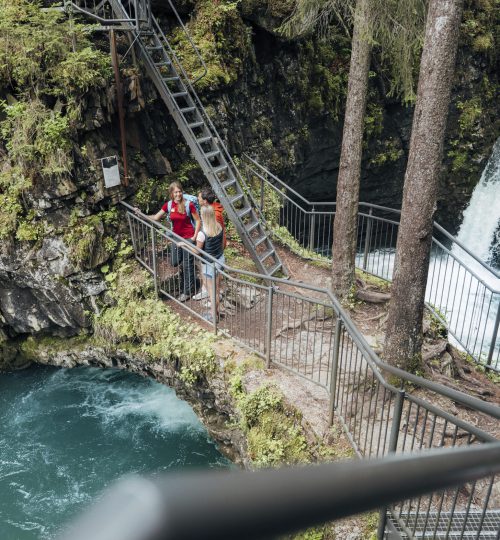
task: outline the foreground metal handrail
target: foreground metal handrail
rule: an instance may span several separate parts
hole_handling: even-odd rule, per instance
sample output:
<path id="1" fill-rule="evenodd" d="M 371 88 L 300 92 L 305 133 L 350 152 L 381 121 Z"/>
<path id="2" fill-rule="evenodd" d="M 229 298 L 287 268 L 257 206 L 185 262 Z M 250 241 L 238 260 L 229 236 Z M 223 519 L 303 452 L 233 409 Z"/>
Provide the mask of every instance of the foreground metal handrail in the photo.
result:
<path id="1" fill-rule="evenodd" d="M 399 500 L 458 485 L 500 472 L 500 443 L 457 449 L 442 449 L 406 456 L 392 456 L 379 460 L 356 461 L 250 472 L 220 471 L 174 474 L 152 479 L 133 477 L 123 480 L 110 489 L 95 507 L 62 536 L 59 540 L 149 540 L 153 539 L 174 540 L 208 540 L 261 538 L 284 534 L 388 505 Z"/>
<path id="2" fill-rule="evenodd" d="M 382 457 L 391 453 L 405 453 L 431 447 L 469 445 L 496 441 L 495 434 L 478 428 L 461 415 L 459 411 L 447 411 L 459 404 L 487 416 L 485 425 L 493 427 L 500 418 L 500 407 L 394 368 L 381 361 L 330 291 L 309 285 L 232 268 L 199 251 L 192 252 L 186 242 L 163 225 L 133 212 L 131 207 L 125 203 L 136 259 L 152 274 L 157 294 L 176 302 L 195 317 L 206 318 L 198 301 L 178 297 L 184 276 L 195 271 L 196 261 L 211 266 L 214 277 L 210 286 L 211 300 L 221 295 L 226 312 L 224 318 L 219 317 L 213 301 L 210 311 L 212 330 L 231 337 L 266 360 L 268 368 L 275 364 L 324 388 L 330 397 L 329 413 L 331 423 L 334 418 L 344 427 L 346 435 L 358 456 Z M 472 498 L 481 505 L 483 515 L 490 515 L 495 478 L 491 477 L 486 483 L 459 488 L 451 498 L 434 493 L 430 501 L 418 501 L 416 514 L 427 521 L 433 507 L 436 523 L 443 521 L 446 510 L 452 517 L 458 512 L 473 517 Z M 390 523 L 394 523 L 411 538 L 416 505 L 411 503 L 390 509 Z M 183 269 L 176 272 L 170 263 L 171 254 L 184 244 Z M 401 388 L 388 383 L 384 377 L 385 372 L 400 382 Z M 386 510 L 381 513 L 381 530 L 385 530 Z M 465 491 L 470 494 L 469 504 L 461 494 Z M 412 385 L 412 393 L 404 391 L 405 385 Z M 193 280 L 193 294 L 199 290 Z M 478 530 L 483 527 L 481 518 Z"/>
<path id="3" fill-rule="evenodd" d="M 500 287 L 498 283 L 499 272 L 483 262 L 466 247 L 435 222 L 434 227 L 442 241 L 433 237 L 432 248 L 435 255 L 431 261 L 426 296 L 427 307 L 447 329 L 461 347 L 477 362 L 500 372 L 500 345 L 498 340 L 500 323 Z M 247 170 L 260 184 L 260 206 L 263 214 L 276 219 L 275 200 L 271 206 L 271 215 L 265 201 L 265 189 L 270 189 L 279 200 L 281 205 L 278 222 L 271 225 L 274 236 L 304 258 L 331 260 L 331 248 L 335 210 L 335 203 L 311 202 L 291 188 L 253 159 L 245 155 Z M 373 204 L 361 203 L 358 215 L 358 240 L 356 265 L 366 272 L 388 281 L 392 279 L 393 266 L 400 211 Z M 443 242 L 459 246 L 472 260 L 471 265 Z"/>

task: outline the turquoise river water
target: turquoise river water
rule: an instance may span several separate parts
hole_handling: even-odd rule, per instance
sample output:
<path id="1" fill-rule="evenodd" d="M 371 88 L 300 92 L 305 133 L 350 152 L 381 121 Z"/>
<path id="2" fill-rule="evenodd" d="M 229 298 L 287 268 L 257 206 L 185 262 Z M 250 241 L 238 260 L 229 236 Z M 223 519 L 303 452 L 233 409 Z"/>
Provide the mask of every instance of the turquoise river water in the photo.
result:
<path id="1" fill-rule="evenodd" d="M 62 525 L 79 513 L 112 481 L 127 473 L 148 473 L 193 467 L 229 467 L 229 463 L 219 452 L 190 406 L 176 397 L 174 391 L 151 380 L 123 371 L 92 368 L 61 369 L 46 367 L 38 367 L 10 374 L 0 374 L 0 540 L 28 540 L 53 538 Z"/>

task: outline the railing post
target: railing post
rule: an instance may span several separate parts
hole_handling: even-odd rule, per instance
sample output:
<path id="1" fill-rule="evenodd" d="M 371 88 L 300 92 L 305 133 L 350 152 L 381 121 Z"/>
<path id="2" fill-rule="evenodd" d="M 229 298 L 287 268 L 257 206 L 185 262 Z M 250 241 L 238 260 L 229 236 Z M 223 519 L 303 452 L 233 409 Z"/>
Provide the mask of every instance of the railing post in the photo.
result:
<path id="1" fill-rule="evenodd" d="M 265 190 L 264 185 L 264 179 L 261 175 L 260 178 L 260 209 L 263 214 L 264 212 Z"/>
<path id="2" fill-rule="evenodd" d="M 313 205 L 312 210 L 312 211 L 310 215 L 310 221 L 309 242 L 309 250 L 312 251 L 314 250 L 314 242 L 315 222 L 315 208 Z"/>
<path id="3" fill-rule="evenodd" d="M 372 222 L 372 218 L 371 218 L 373 211 L 371 207 L 369 210 L 369 216 L 367 224 L 366 232 L 365 237 L 365 242 L 363 262 L 362 269 L 366 270 L 369 252 L 370 250 L 371 240 Z"/>
<path id="4" fill-rule="evenodd" d="M 497 338 L 500 324 L 500 300 L 499 303 L 497 310 L 497 314 L 494 327 L 492 338 L 488 354 L 487 362 L 487 366 L 491 366 Z"/>
<path id="5" fill-rule="evenodd" d="M 212 291 L 212 302 L 211 309 L 213 321 L 213 330 L 216 335 L 217 333 L 217 309 L 216 309 L 218 297 L 217 284 L 217 271 L 216 264 L 214 261 L 212 264 L 213 268 Z"/>
<path id="6" fill-rule="evenodd" d="M 155 295 L 157 299 L 159 298 L 158 283 L 157 261 L 156 252 L 156 231 L 154 227 L 151 227 L 152 239 L 152 245 L 153 267 L 153 275 L 154 283 Z"/>
<path id="7" fill-rule="evenodd" d="M 396 395 L 394 406 L 394 410 L 391 429 L 388 453 L 395 453 L 397 446 L 404 402 L 405 393 L 404 390 L 400 390 Z M 377 536 L 378 540 L 383 540 L 387 521 L 387 507 L 380 508 L 379 519 L 379 523 Z"/>
<path id="8" fill-rule="evenodd" d="M 342 321 L 339 316 L 336 321 L 335 330 L 333 351 L 332 362 L 332 367 L 330 385 L 330 406 L 329 425 L 331 426 L 333 422 L 336 394 L 336 387 L 338 370 L 338 366 L 340 346 L 340 339 L 341 333 Z"/>
<path id="9" fill-rule="evenodd" d="M 266 320 L 266 334 L 265 347 L 266 365 L 266 369 L 270 369 L 271 361 L 271 352 L 272 330 L 272 316 L 273 302 L 274 290 L 272 284 L 268 289 L 267 315 Z"/>

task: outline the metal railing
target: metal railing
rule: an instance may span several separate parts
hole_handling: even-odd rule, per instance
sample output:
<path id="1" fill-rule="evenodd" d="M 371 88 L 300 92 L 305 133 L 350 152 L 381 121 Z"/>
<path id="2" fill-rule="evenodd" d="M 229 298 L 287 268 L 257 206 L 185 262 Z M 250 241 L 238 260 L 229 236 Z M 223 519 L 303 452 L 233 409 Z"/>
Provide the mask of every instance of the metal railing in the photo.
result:
<path id="1" fill-rule="evenodd" d="M 153 275 L 156 293 L 178 303 L 199 319 L 209 318 L 213 330 L 231 337 L 265 359 L 268 367 L 276 364 L 326 389 L 330 397 L 330 421 L 335 416 L 343 426 L 354 449 L 360 457 L 380 457 L 396 452 L 408 452 L 425 448 L 460 446 L 495 441 L 500 417 L 499 407 L 399 370 L 382 362 L 374 352 L 330 291 L 304 284 L 235 269 L 218 263 L 208 255 L 188 251 L 185 241 L 162 225 L 134 213 L 125 203 L 136 259 Z M 454 538 L 451 527 L 458 519 L 468 531 L 472 526 L 475 534 L 485 530 L 488 516 L 493 515 L 500 504 L 495 495 L 500 487 L 492 476 L 485 480 L 461 486 L 454 490 L 420 497 L 391 507 L 389 521 L 410 537 L 417 537 L 429 524 L 445 538 Z M 181 303 L 179 299 L 189 268 L 172 268 L 171 254 L 184 243 L 184 252 L 196 263 L 210 264 L 215 278 L 209 284 L 212 299 L 220 297 L 221 312 L 217 313 L 213 301 L 208 311 L 209 317 L 203 313 L 202 301 L 189 300 Z M 481 430 L 470 422 L 467 410 L 483 416 L 491 429 Z M 381 536 L 385 528 L 386 510 L 381 513 Z M 202 289 L 196 280 L 190 293 L 194 294 Z M 401 382 L 401 386 L 388 383 L 384 375 Z M 413 392 L 404 391 L 410 384 Z"/>
<path id="2" fill-rule="evenodd" d="M 139 29 L 141 25 L 149 25 L 151 21 L 151 8 L 149 0 L 130 0 L 123 3 L 123 16 L 119 17 L 115 14 L 108 0 L 64 0 L 64 10 L 68 13 L 79 13 L 91 18 L 103 25 L 104 29 L 112 28 L 124 30 Z"/>
<path id="3" fill-rule="evenodd" d="M 407 456 L 393 456 L 379 460 L 349 462 L 251 472 L 233 471 L 216 471 L 165 475 L 158 478 L 129 477 L 120 481 L 109 490 L 90 511 L 63 533 L 59 540 L 149 540 L 153 538 L 184 540 L 258 539 L 274 537 L 377 508 L 382 504 L 390 504 L 402 497 L 417 496 L 428 491 L 440 489 L 500 472 L 500 443 L 473 448 L 434 451 Z M 500 527 L 500 514 L 495 524 Z M 491 538 L 496 533 L 493 524 Z"/>
<path id="4" fill-rule="evenodd" d="M 446 328 L 456 341 L 475 361 L 500 372 L 500 273 L 483 262 L 441 226 L 435 222 L 427 288 L 425 298 L 427 306 Z M 255 192 L 260 193 L 260 207 L 276 237 L 298 254 L 304 257 L 331 261 L 335 210 L 335 203 L 309 201 L 286 184 L 249 156 L 245 156 L 247 175 L 252 178 Z M 395 250 L 399 225 L 400 211 L 377 205 L 361 203 L 358 218 L 357 249 L 356 265 L 363 270 L 385 280 L 391 280 L 394 268 Z M 277 203 L 280 208 L 277 214 L 276 208 Z"/>

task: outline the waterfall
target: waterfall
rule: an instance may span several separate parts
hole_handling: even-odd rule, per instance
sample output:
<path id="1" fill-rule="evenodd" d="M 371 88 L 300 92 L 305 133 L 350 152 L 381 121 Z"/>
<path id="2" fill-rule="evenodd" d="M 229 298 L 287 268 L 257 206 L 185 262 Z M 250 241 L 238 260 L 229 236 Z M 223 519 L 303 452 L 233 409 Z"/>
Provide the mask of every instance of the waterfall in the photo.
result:
<path id="1" fill-rule="evenodd" d="M 499 239 L 496 234 L 499 226 L 500 218 L 500 137 L 494 145 L 492 153 L 471 198 L 469 205 L 464 212 L 463 220 L 456 238 L 484 262 L 492 265 L 494 250 L 498 248 Z M 458 255 L 458 251 L 463 251 L 455 245 L 452 251 Z"/>

